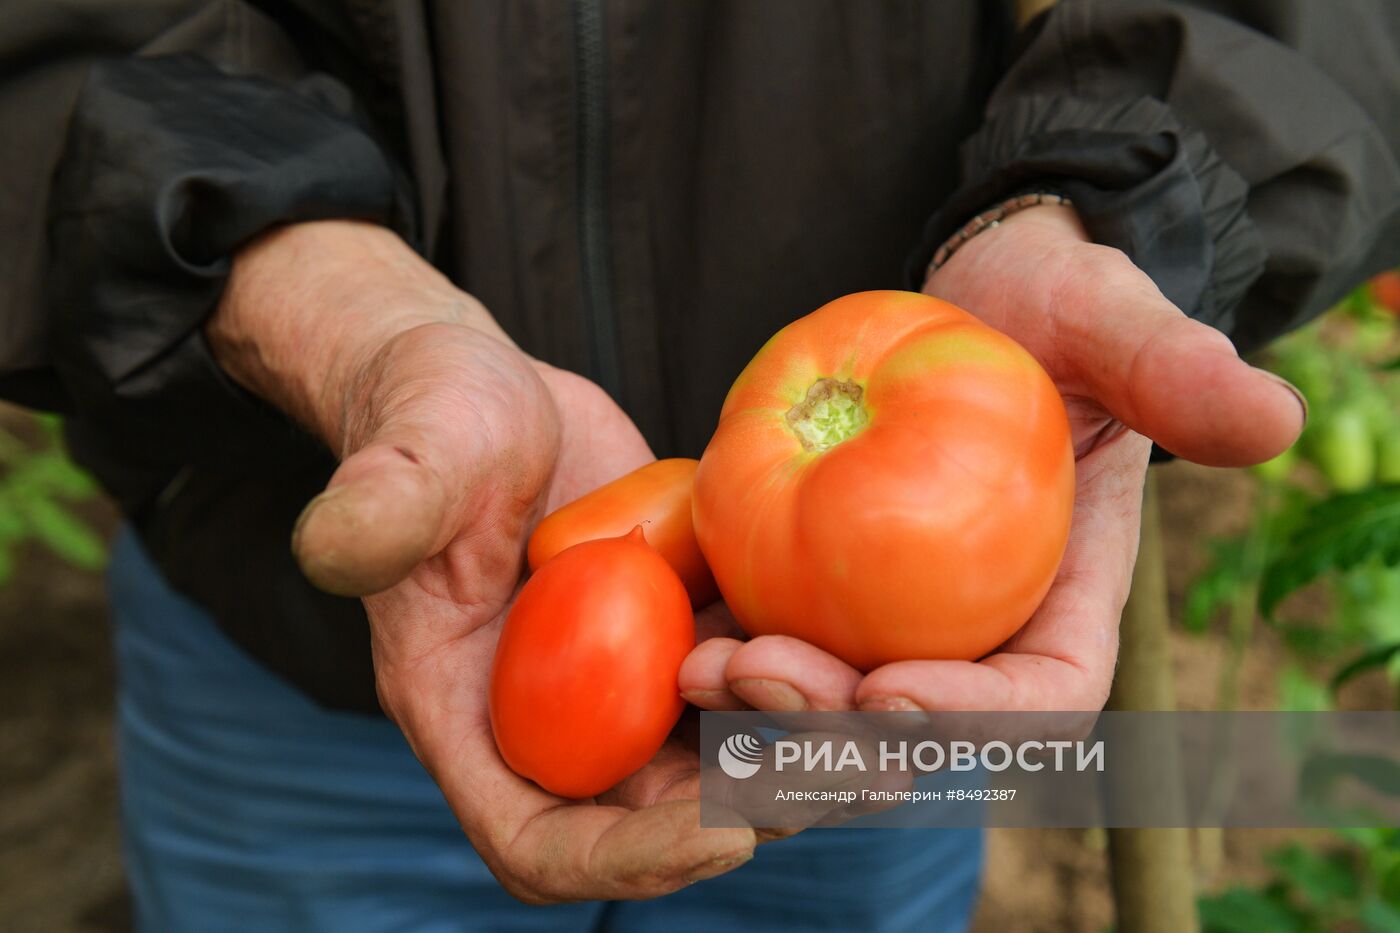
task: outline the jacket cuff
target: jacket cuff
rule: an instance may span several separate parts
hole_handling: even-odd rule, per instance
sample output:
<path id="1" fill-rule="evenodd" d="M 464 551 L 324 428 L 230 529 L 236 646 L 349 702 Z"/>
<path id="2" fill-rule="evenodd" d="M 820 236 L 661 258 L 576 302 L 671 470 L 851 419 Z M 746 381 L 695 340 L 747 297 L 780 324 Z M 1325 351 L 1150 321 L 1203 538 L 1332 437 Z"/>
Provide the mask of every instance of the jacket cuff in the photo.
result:
<path id="1" fill-rule="evenodd" d="M 317 450 L 314 442 L 281 414 L 232 383 L 216 364 L 204 339 L 203 324 L 220 299 L 236 248 L 266 229 L 290 222 L 350 217 L 387 225 L 413 241 L 408 182 L 373 140 L 344 86 L 320 74 L 291 86 L 221 72 L 201 58 L 183 56 L 111 60 L 94 65 L 75 106 L 50 200 L 52 350 L 59 375 L 74 399 L 77 417 L 137 459 L 155 463 L 268 462 Z"/>
<path id="2" fill-rule="evenodd" d="M 1015 193 L 1040 186 L 1069 196 L 1093 240 L 1122 250 L 1155 281 L 1166 297 L 1191 316 L 1228 331 L 1234 307 L 1263 269 L 1267 253 L 1245 210 L 1248 184 L 1214 152 L 1203 134 L 1183 127 L 1161 101 L 1146 97 L 1126 102 L 1026 95 L 1008 100 L 960 150 L 964 184 L 927 223 L 920 245 L 906 268 L 910 285 L 919 289 L 931 254 L 969 218 Z"/>

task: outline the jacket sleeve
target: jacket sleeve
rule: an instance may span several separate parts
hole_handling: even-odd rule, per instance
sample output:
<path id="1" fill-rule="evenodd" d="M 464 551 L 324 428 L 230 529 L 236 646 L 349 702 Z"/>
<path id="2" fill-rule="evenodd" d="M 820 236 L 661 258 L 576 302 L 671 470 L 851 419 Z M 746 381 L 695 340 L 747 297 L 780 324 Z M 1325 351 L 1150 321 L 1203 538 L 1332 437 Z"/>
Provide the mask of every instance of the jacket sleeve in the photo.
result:
<path id="1" fill-rule="evenodd" d="M 1253 348 L 1321 312 L 1362 279 L 1400 259 L 1400 5 L 1384 0 L 1200 0 L 1191 4 L 1158 0 L 1064 0 L 1029 26 L 1014 61 L 988 102 L 985 123 L 962 147 L 963 185 L 930 222 L 909 271 L 917 281 L 932 250 L 970 216 L 1017 192 L 1039 187 L 1072 197 L 1093 238 L 1127 252 L 1184 312 L 1224 330 L 1244 349 Z"/>
<path id="2" fill-rule="evenodd" d="M 376 138 L 345 85 L 307 67 L 274 22 L 243 2 L 106 4 L 105 0 L 35 0 L 29 12 L 38 23 L 81 23 L 82 34 L 48 34 L 46 46 L 74 56 L 62 69 L 44 61 L 41 47 L 26 48 L 30 70 L 63 75 L 57 83 L 26 81 L 25 67 L 8 72 L 0 88 L 2 130 L 30 136 L 22 153 L 11 153 L 7 185 L 24 196 L 1 200 L 8 262 L 0 269 L 0 326 L 9 336 L 0 349 L 0 393 L 22 403 L 62 410 L 141 462 L 208 463 L 231 457 L 275 458 L 306 449 L 307 441 L 289 422 L 226 380 L 205 345 L 202 324 L 219 299 L 234 249 L 267 227 L 296 220 L 350 217 L 385 223 L 413 235 L 407 182 Z M 73 17 L 64 7 L 123 8 L 126 18 L 138 14 L 143 27 L 116 37 L 92 31 L 118 27 L 120 16 Z"/>

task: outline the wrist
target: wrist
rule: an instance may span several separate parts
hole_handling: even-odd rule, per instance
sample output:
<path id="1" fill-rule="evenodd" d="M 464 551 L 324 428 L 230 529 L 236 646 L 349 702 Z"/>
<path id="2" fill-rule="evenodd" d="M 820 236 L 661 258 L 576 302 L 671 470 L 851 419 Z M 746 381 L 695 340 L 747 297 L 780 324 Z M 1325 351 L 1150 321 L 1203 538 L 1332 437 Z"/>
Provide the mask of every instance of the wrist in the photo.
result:
<path id="1" fill-rule="evenodd" d="M 389 229 L 361 222 L 329 221 L 289 225 L 272 230 L 243 246 L 236 254 L 223 297 L 204 329 L 215 359 L 236 383 L 287 413 L 337 451 L 357 376 L 395 335 L 426 325 L 448 323 L 473 327 L 498 340 L 510 341 L 480 303 L 455 287 Z"/>
<path id="2" fill-rule="evenodd" d="M 1075 208 L 1069 202 L 1060 204 L 1042 204 L 1011 215 L 1001 221 L 1001 226 L 1035 224 L 1059 231 L 1065 235 L 1084 242 L 1089 242 L 1090 238 Z"/>
<path id="3" fill-rule="evenodd" d="M 1019 194 L 1004 200 L 976 214 L 944 241 L 935 251 L 925 270 L 925 281 L 949 262 L 956 253 L 976 238 L 992 231 L 1013 219 L 1045 207 L 1057 207 L 1072 209 L 1072 202 L 1064 196 L 1055 192 L 1037 190 Z"/>
<path id="4" fill-rule="evenodd" d="M 997 242 L 1008 235 L 1018 237 L 1029 232 L 1037 234 L 1033 239 L 1044 242 L 1074 241 L 1087 243 L 1091 240 L 1077 212 L 1070 203 L 1041 204 L 1007 214 L 995 223 L 986 226 L 960 244 L 938 264 L 931 263 L 924 280 L 923 290 L 931 294 L 935 280 L 944 278 L 949 270 L 967 268 L 977 264 L 978 257 L 992 249 Z"/>

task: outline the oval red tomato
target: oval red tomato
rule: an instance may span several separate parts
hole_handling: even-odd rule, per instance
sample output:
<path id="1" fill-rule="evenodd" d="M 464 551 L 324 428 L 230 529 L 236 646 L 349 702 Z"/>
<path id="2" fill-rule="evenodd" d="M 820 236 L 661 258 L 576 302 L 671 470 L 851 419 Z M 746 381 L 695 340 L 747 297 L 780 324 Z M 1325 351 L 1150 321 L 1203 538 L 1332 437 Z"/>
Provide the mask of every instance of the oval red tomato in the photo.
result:
<path id="1" fill-rule="evenodd" d="M 911 292 L 867 292 L 841 298 L 786 327 L 766 344 L 733 385 L 696 477 L 694 507 L 696 534 L 728 606 L 749 635 L 782 634 L 803 638 L 864 670 L 899 659 L 975 659 L 994 649 L 1025 623 L 1049 590 L 1067 541 L 1074 498 L 1074 461 L 1066 410 L 1051 379 L 1023 347 L 950 304 Z"/>
<path id="2" fill-rule="evenodd" d="M 695 537 L 692 521 L 692 497 L 693 481 L 698 462 L 692 459 L 675 458 L 655 461 L 593 491 L 551 513 L 537 526 L 528 543 L 527 561 L 532 571 L 566 548 L 584 541 L 621 535 L 642 524 L 648 543 L 657 550 L 680 576 L 696 609 L 708 605 L 718 599 L 718 590 Z"/>
<path id="3" fill-rule="evenodd" d="M 490 682 L 490 718 L 497 745 L 505 762 L 516 772 L 560 797 L 587 798 L 609 789 L 642 767 L 659 750 L 685 707 L 676 684 L 681 663 L 694 645 L 693 615 L 684 585 L 660 554 L 647 544 L 640 526 L 627 535 L 585 542 L 567 549 L 542 566 L 524 585 L 504 624 L 495 655 Z"/>

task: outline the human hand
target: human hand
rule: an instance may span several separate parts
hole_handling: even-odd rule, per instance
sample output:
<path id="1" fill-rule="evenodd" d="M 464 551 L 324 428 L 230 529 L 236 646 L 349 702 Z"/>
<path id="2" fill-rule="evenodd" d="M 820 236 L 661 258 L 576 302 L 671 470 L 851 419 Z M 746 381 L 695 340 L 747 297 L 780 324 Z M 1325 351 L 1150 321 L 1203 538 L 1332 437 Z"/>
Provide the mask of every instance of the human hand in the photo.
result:
<path id="1" fill-rule="evenodd" d="M 297 559 L 312 582 L 333 593 L 365 596 L 380 701 L 439 786 L 478 852 L 508 891 L 526 901 L 650 897 L 729 870 L 752 856 L 753 830 L 699 828 L 697 758 L 672 741 L 639 773 L 592 802 L 558 799 L 511 772 L 497 752 L 487 713 L 487 684 L 499 630 L 520 579 L 526 536 L 544 513 L 653 458 L 630 419 L 592 382 L 529 358 L 510 341 L 479 303 L 457 289 L 386 230 L 362 224 L 331 222 L 293 226 L 271 233 L 239 253 L 224 301 L 206 329 L 218 360 L 237 382 L 289 412 L 324 440 L 342 460 L 326 491 L 306 507 L 292 540 Z"/>
<path id="2" fill-rule="evenodd" d="M 1076 459 L 1076 503 L 1067 551 L 1050 592 L 1027 625 L 992 654 L 978 661 L 904 661 L 886 665 L 864 675 L 832 656 L 796 639 L 770 635 L 744 643 L 723 637 L 699 645 L 682 670 L 681 685 L 690 701 L 714 709 L 743 708 L 910 710 L 1098 710 L 1107 699 L 1116 657 L 1119 622 L 1135 559 L 1150 437 L 1178 456 L 1213 466 L 1240 466 L 1268 460 L 1291 444 L 1303 428 L 1302 398 L 1281 379 L 1243 363 L 1224 334 L 1185 317 L 1122 252 L 1090 243 L 1071 208 L 1045 205 L 1022 211 L 970 240 L 925 282 L 925 293 L 950 301 L 1016 339 L 1047 369 L 1063 396 L 1070 419 Z"/>

